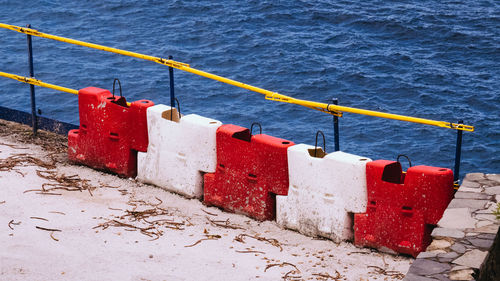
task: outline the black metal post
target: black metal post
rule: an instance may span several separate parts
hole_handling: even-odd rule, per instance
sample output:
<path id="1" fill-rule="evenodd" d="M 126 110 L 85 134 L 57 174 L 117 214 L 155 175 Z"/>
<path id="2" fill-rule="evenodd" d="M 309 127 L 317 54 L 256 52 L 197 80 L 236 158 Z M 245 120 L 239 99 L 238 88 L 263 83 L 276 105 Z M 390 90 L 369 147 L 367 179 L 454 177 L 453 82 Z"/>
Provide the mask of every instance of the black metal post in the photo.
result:
<path id="1" fill-rule="evenodd" d="M 32 115 L 32 124 L 33 134 L 35 135 L 37 134 L 38 124 L 36 112 L 36 104 L 35 93 L 35 89 L 34 85 L 30 84 L 31 107 Z M 33 57 L 32 46 L 32 40 L 31 35 L 27 35 L 28 52 L 28 56 L 29 66 L 30 77 L 34 77 Z M 31 28 L 31 24 L 27 24 L 27 28 Z"/>
<path id="2" fill-rule="evenodd" d="M 174 83 L 174 76 L 173 67 L 169 67 L 169 71 L 170 89 L 170 104 L 172 108 L 175 107 L 175 100 Z M 170 55 L 168 58 L 171 60 L 174 58 Z"/>
<path id="3" fill-rule="evenodd" d="M 334 137 L 335 151 L 339 151 L 340 150 L 339 145 L 339 120 L 338 116 L 333 116 L 334 133 Z M 338 100 L 337 98 L 333 98 L 332 101 L 333 104 L 338 105 Z"/>
<path id="4" fill-rule="evenodd" d="M 459 178 L 460 168 L 461 155 L 462 139 L 463 131 L 461 130 L 457 130 L 457 134 L 456 151 L 455 158 L 454 177 L 454 181 L 457 182 L 458 182 Z M 458 123 L 459 124 L 463 124 L 463 120 L 459 120 Z"/>

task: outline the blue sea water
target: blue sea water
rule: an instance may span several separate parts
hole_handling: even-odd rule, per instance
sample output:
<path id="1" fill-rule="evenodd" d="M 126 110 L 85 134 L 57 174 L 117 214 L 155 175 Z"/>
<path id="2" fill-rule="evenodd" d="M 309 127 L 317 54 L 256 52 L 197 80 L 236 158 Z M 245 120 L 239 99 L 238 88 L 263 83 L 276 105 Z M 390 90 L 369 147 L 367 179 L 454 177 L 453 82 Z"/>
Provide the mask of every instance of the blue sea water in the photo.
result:
<path id="1" fill-rule="evenodd" d="M 464 132 L 461 174 L 472 172 L 500 173 L 500 96 L 500 2 L 492 0 L 478 1 L 455 0 L 383 1 L 128 1 L 53 0 L 29 1 L 0 0 L 0 22 L 22 26 L 29 24 L 43 32 L 166 58 L 171 56 L 196 68 L 297 98 L 323 102 L 338 98 L 340 105 L 438 120 L 455 122 L 462 118 L 466 124 L 475 126 L 475 133 Z M 263 95 L 237 88 L 181 71 L 175 71 L 175 89 L 183 114 L 194 113 L 247 127 L 253 122 L 261 122 L 264 133 L 302 143 L 314 144 L 316 130 L 322 130 L 326 135 L 328 152 L 334 150 L 332 116 L 303 107 L 265 100 Z M 92 86 L 111 89 L 114 77 L 121 80 L 124 94 L 129 101 L 144 98 L 169 105 L 168 68 L 159 64 L 40 38 L 33 38 L 36 77 L 42 81 L 76 89 Z M 340 120 L 340 148 L 344 151 L 376 159 L 395 159 L 398 154 L 407 154 L 415 165 L 427 165 L 453 168 L 456 137 L 454 130 L 346 113 Z M 28 75 L 26 35 L 2 29 L 0 33 L 0 71 Z M 37 87 L 37 105 L 43 116 L 78 124 L 77 96 Z M 29 111 L 29 86 L 10 79 L 0 78 L 0 105 Z"/>

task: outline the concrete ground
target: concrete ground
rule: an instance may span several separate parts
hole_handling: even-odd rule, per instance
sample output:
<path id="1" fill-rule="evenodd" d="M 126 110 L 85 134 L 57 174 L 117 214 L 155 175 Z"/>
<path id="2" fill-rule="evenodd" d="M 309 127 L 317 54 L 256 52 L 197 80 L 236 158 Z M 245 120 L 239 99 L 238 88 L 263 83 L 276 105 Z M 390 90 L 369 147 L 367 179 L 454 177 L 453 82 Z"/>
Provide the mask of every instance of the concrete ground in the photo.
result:
<path id="1" fill-rule="evenodd" d="M 402 280 L 412 262 L 412 258 L 386 254 L 355 247 L 350 243 L 335 244 L 331 241 L 307 237 L 296 232 L 279 228 L 274 221 L 259 222 L 244 216 L 225 212 L 213 207 L 207 207 L 197 200 L 190 200 L 155 187 L 69 163 L 66 159 L 66 138 L 44 132 L 33 138 L 28 127 L 0 120 L 0 280 Z"/>

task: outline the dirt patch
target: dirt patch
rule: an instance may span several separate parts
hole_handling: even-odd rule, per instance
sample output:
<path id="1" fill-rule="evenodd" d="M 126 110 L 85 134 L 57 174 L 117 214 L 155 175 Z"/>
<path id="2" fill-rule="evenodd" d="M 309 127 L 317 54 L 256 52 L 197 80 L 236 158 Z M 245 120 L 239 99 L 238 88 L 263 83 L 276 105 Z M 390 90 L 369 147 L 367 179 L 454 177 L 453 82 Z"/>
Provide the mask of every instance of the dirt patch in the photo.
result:
<path id="1" fill-rule="evenodd" d="M 60 135 L 50 132 L 39 130 L 38 131 L 36 136 L 33 135 L 32 128 L 29 126 L 13 122 L 0 119 L 0 137 L 4 137 L 8 140 L 25 144 L 34 144 L 42 147 L 47 152 L 49 152 L 48 157 L 52 159 L 56 163 L 67 163 L 68 161 L 66 156 L 67 150 L 67 144 L 68 140 L 66 135 Z"/>

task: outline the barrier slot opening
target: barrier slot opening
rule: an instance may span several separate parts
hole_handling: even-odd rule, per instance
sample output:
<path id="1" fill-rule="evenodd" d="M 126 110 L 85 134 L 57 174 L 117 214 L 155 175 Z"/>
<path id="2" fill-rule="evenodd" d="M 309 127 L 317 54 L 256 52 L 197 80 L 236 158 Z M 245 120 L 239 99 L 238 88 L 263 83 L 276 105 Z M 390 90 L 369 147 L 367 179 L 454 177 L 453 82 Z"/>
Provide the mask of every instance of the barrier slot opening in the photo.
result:
<path id="1" fill-rule="evenodd" d="M 234 133 L 232 136 L 232 137 L 243 141 L 250 142 L 251 142 L 251 138 L 252 136 L 249 129 L 246 129 L 239 132 Z"/>
<path id="2" fill-rule="evenodd" d="M 178 111 L 176 108 L 171 108 L 173 109 L 167 110 L 162 112 L 162 118 L 167 120 L 172 121 L 179 123 L 180 119 Z"/>
<path id="3" fill-rule="evenodd" d="M 308 149 L 308 152 L 311 157 L 320 158 L 325 158 L 323 157 L 327 155 L 328 154 L 324 152 L 322 148 L 319 147 L 315 149 Z M 315 155 L 316 153 L 316 157 Z"/>
<path id="4" fill-rule="evenodd" d="M 404 176 L 402 176 L 402 170 L 401 165 L 399 162 L 395 162 L 385 166 L 384 169 L 382 176 L 382 181 L 384 181 L 396 184 L 403 184 L 404 182 Z"/>

